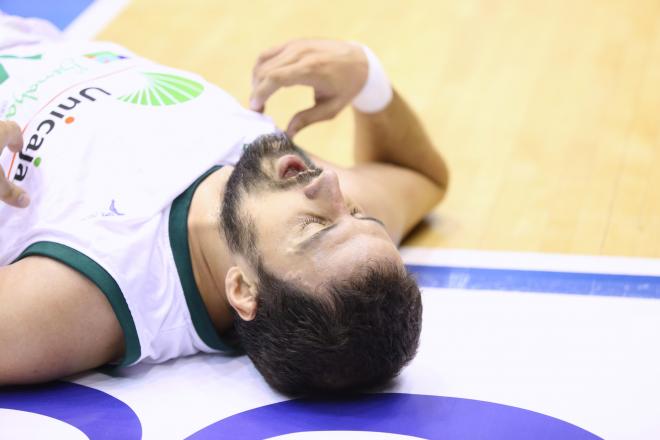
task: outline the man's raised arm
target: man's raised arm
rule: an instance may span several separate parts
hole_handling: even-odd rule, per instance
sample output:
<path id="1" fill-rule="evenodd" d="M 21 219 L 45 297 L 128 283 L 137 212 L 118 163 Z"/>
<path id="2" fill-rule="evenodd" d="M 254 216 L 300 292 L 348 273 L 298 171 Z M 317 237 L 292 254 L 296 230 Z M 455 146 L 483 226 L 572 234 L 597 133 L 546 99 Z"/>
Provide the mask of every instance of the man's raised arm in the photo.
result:
<path id="1" fill-rule="evenodd" d="M 372 162 L 381 162 L 396 165 L 419 172 L 437 185 L 439 190 L 444 194 L 448 184 L 448 171 L 444 160 L 434 147 L 417 117 L 399 94 L 394 90 L 392 100 L 383 111 L 372 113 L 364 113 L 354 108 L 355 134 L 355 145 L 354 156 L 356 164 L 360 164 Z"/>
<path id="2" fill-rule="evenodd" d="M 305 85 L 314 88 L 315 105 L 294 115 L 287 128 L 287 133 L 291 138 L 306 126 L 319 121 L 331 119 L 353 101 L 355 108 L 355 154 L 356 166 L 347 171 L 320 160 L 322 166 L 335 168 L 340 177 L 342 190 L 368 213 L 383 220 L 392 239 L 397 243 L 443 198 L 448 182 L 447 167 L 428 137 L 416 115 L 398 94 L 392 90 L 375 56 L 358 45 L 341 41 L 319 40 L 296 40 L 272 48 L 260 54 L 253 71 L 253 91 L 250 101 L 251 109 L 263 112 L 266 101 L 280 88 L 296 85 Z"/>
<path id="3" fill-rule="evenodd" d="M 371 192 L 381 193 L 363 202 L 365 205 L 379 204 L 370 208 L 374 211 L 384 211 L 381 215 L 389 220 L 390 233 L 397 242 L 404 236 L 441 201 L 445 194 L 448 184 L 448 172 L 445 162 L 432 143 L 416 115 L 397 92 L 393 91 L 392 99 L 382 111 L 371 113 L 361 112 L 354 107 L 355 137 L 354 157 L 357 165 L 354 169 L 375 184 Z M 391 203 L 383 203 L 386 199 Z"/>

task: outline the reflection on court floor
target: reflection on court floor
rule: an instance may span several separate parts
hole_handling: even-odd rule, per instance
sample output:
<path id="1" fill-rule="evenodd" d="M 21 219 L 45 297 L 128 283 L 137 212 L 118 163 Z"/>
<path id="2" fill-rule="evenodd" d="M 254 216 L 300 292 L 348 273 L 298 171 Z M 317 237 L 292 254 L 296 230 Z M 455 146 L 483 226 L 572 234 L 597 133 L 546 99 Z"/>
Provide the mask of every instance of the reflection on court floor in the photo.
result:
<path id="1" fill-rule="evenodd" d="M 46 386 L 2 390 L 0 398 L 0 438 L 41 438 L 48 431 L 48 438 L 137 439 L 281 438 L 286 439 L 350 438 L 535 439 L 647 439 L 660 437 L 660 378 L 660 357 L 653 348 L 660 329 L 660 269 L 654 261 L 641 259 L 406 249 L 403 254 L 410 268 L 418 272 L 423 289 L 424 321 L 421 346 L 417 357 L 387 389 L 342 400 L 291 400 L 270 390 L 248 359 L 201 355 L 157 365 L 141 365 L 121 371 L 117 378 L 95 372 Z"/>
<path id="2" fill-rule="evenodd" d="M 47 385 L 0 389 L 0 439 L 143 439 L 272 438 L 292 440 L 441 438 L 446 439 L 588 439 L 599 438 L 628 440 L 660 438 L 660 356 L 657 349 L 657 337 L 660 333 L 660 266 L 655 260 L 554 255 L 406 249 L 403 256 L 424 287 L 424 325 L 419 355 L 387 389 L 342 400 L 291 400 L 270 390 L 248 359 L 201 355 L 156 365 L 141 365 L 121 371 L 115 378 L 97 371 Z M 37 14 L 53 21 L 73 36 L 90 36 L 112 17 L 104 4 L 116 12 L 127 1 L 77 0 L 62 2 L 33 2 L 6 0 L 0 6 L 9 12 Z M 74 20 L 82 10 L 89 20 Z M 32 12 L 20 9 L 38 5 Z"/>

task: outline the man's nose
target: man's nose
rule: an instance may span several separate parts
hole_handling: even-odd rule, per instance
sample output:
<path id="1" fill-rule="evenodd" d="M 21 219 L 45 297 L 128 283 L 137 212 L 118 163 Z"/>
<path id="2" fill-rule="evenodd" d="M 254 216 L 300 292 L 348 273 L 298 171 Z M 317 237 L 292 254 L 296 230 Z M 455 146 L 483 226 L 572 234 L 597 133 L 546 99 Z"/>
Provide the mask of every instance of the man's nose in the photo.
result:
<path id="1" fill-rule="evenodd" d="M 326 203 L 331 206 L 334 210 L 340 210 L 346 208 L 342 192 L 341 191 L 338 177 L 335 171 L 326 169 L 305 188 L 304 191 L 305 196 L 311 200 L 316 200 L 320 202 Z"/>

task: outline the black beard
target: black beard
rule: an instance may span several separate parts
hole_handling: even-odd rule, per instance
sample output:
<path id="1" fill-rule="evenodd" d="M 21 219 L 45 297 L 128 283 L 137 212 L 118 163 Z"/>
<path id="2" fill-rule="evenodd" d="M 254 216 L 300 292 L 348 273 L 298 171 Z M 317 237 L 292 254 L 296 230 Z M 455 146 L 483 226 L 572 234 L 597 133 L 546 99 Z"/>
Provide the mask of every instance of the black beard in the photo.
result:
<path id="1" fill-rule="evenodd" d="M 322 172 L 309 158 L 303 150 L 298 147 L 283 133 L 277 133 L 262 136 L 244 147 L 244 151 L 228 180 L 222 202 L 221 225 L 231 251 L 247 256 L 253 261 L 256 257 L 256 232 L 253 222 L 247 213 L 242 213 L 241 206 L 243 200 L 249 193 L 267 190 L 280 191 L 296 186 L 302 186 L 307 184 Z M 298 174 L 293 178 L 282 180 L 265 172 L 263 166 L 267 160 L 274 160 L 287 154 L 294 154 L 301 158 L 308 169 Z"/>

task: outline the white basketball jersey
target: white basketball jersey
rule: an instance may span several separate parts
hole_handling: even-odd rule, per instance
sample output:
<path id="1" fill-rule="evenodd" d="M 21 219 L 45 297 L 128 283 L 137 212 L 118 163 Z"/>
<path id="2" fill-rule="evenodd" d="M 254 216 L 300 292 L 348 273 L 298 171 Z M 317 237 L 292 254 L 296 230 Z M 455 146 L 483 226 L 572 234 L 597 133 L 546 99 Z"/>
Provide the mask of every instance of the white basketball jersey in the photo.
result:
<path id="1" fill-rule="evenodd" d="M 235 99 L 197 75 L 156 64 L 113 44 L 92 42 L 63 42 L 13 47 L 0 52 L 0 118 L 16 121 L 22 128 L 25 145 L 20 155 L 4 150 L 0 162 L 9 179 L 29 192 L 32 204 L 25 210 L 0 204 L 0 266 L 28 255 L 43 255 L 56 259 L 84 274 L 102 290 L 110 302 L 124 331 L 126 351 L 122 366 L 142 361 L 159 362 L 200 351 L 211 352 L 229 349 L 215 331 L 193 280 L 187 237 L 187 215 L 194 188 L 214 165 L 235 164 L 244 146 L 258 136 L 277 130 L 270 119 L 242 108 Z"/>

